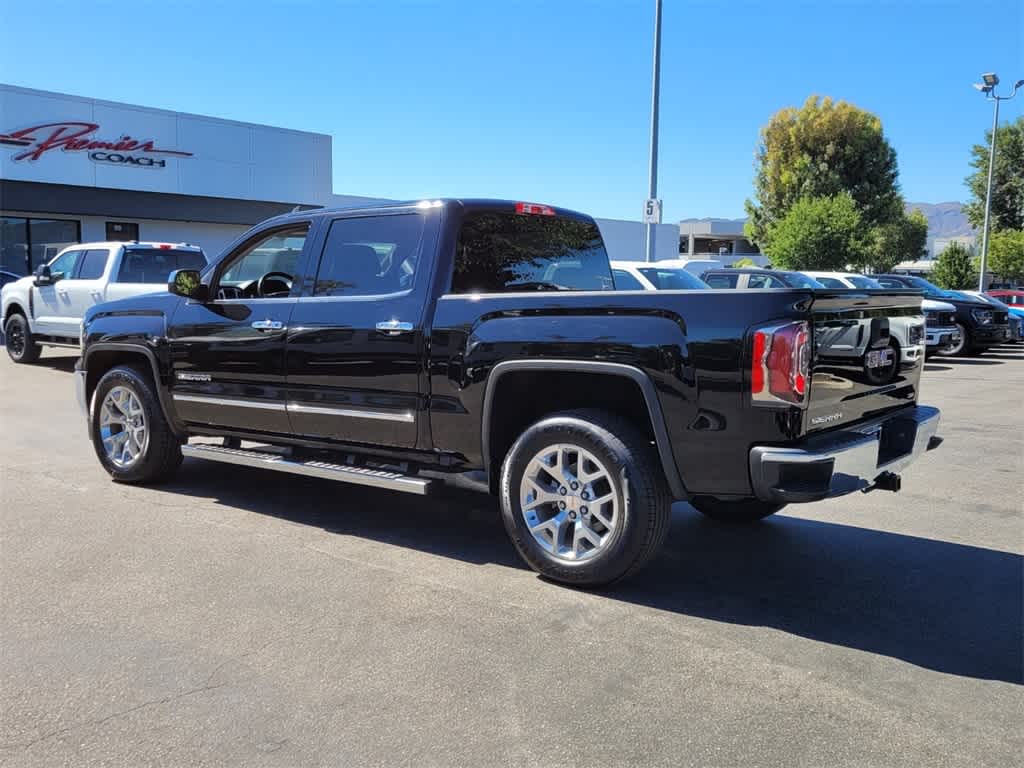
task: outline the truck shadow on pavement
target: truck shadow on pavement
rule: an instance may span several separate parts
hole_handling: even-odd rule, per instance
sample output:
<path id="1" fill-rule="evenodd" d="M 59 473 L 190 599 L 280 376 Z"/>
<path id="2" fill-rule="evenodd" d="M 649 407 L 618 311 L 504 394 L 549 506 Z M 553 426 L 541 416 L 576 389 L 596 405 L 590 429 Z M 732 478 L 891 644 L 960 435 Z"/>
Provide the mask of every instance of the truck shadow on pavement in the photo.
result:
<path id="1" fill-rule="evenodd" d="M 771 627 L 805 638 L 887 656 L 944 673 L 1023 684 L 1022 628 L 1024 621 L 1024 557 L 1011 553 L 828 522 L 777 516 L 751 526 L 729 526 L 709 521 L 684 503 L 674 507 L 672 531 L 661 555 L 647 568 L 628 582 L 597 592 L 605 598 L 727 623 Z M 224 467 L 189 461 L 167 491 L 211 499 L 217 503 L 337 533 L 413 549 L 475 565 L 488 564 L 524 569 L 505 533 L 493 498 L 450 489 L 428 499 L 240 468 L 233 469 L 231 483 L 224 483 Z"/>

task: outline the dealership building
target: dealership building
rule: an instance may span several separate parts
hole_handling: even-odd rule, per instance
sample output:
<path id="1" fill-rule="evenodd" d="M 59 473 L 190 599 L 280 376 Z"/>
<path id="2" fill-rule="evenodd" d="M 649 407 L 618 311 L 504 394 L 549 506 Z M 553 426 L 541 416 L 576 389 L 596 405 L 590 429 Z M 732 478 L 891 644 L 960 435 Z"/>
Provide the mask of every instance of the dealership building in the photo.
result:
<path id="1" fill-rule="evenodd" d="M 328 135 L 169 111 L 0 84 L 0 269 L 19 274 L 29 273 L 68 243 L 139 240 L 197 243 L 212 257 L 248 227 L 271 216 L 301 208 L 352 205 L 375 198 L 334 194 L 332 186 L 332 138 Z M 612 259 L 642 260 L 644 251 L 644 226 L 637 221 L 598 220 Z M 657 258 L 678 258 L 679 227 L 658 224 L 656 240 Z"/>

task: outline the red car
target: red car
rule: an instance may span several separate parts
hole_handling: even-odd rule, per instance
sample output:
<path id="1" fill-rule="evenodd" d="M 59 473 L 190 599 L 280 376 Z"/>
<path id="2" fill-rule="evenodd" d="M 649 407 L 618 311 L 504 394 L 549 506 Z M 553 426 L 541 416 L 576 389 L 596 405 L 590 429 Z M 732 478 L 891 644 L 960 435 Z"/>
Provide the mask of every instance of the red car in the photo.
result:
<path id="1" fill-rule="evenodd" d="M 1012 307 L 1024 307 L 1024 289 L 998 289 L 988 291 L 987 294 L 995 298 Z"/>

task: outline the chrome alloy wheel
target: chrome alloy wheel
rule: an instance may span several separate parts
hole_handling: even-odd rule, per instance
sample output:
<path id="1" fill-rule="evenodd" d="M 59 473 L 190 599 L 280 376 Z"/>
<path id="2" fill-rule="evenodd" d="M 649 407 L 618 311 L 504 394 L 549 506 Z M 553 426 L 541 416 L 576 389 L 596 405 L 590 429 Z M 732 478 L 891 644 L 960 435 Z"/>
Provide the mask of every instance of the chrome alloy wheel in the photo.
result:
<path id="1" fill-rule="evenodd" d="M 101 406 L 99 429 L 103 446 L 109 460 L 120 469 L 126 469 L 135 464 L 145 453 L 148 446 L 149 432 L 141 402 L 135 392 L 124 386 L 118 386 L 111 389 L 106 395 Z"/>
<path id="2" fill-rule="evenodd" d="M 523 518 L 538 544 L 556 558 L 568 561 L 581 561 L 597 555 L 612 539 L 621 520 L 620 504 L 611 474 L 596 456 L 578 446 L 569 444 L 555 444 L 542 449 L 531 459 L 523 475 L 520 487 L 520 502 Z"/>

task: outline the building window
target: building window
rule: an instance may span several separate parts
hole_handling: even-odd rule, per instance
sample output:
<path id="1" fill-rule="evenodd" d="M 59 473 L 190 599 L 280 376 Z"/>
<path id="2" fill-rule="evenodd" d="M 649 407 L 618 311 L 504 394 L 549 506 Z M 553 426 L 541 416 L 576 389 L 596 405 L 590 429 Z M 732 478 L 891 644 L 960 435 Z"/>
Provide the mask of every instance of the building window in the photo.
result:
<path id="1" fill-rule="evenodd" d="M 138 223 L 126 222 L 106 222 L 105 228 L 107 241 L 116 242 L 138 241 L 139 237 L 139 227 Z"/>
<path id="2" fill-rule="evenodd" d="M 64 219 L 55 220 L 5 216 L 0 218 L 0 268 L 16 274 L 29 274 L 41 264 L 49 261 L 65 246 L 80 242 L 81 236 L 80 222 L 76 220 Z"/>

